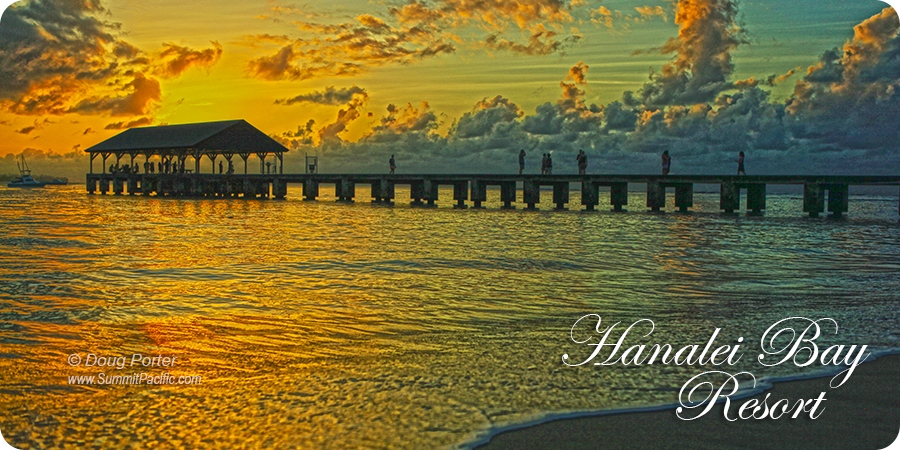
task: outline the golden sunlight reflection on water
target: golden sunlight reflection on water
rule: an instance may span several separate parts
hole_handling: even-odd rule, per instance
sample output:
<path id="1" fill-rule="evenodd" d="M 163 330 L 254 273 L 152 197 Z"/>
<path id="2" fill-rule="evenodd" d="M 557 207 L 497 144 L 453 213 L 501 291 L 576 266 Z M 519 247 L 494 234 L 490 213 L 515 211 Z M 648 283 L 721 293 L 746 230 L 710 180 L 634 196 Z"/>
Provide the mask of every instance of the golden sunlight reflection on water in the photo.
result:
<path id="1" fill-rule="evenodd" d="M 86 196 L 78 185 L 34 191 L 0 190 L 0 216 L 5 232 L 0 241 L 0 423 L 5 437 L 18 448 L 87 447 L 118 448 L 431 448 L 457 445 L 489 426 L 524 420 L 543 413 L 673 402 L 675 390 L 698 369 L 670 366 L 569 368 L 560 363 L 563 352 L 583 359 L 591 350 L 568 340 L 573 321 L 590 312 L 624 325 L 645 317 L 657 322 L 652 342 L 703 344 L 717 326 L 726 340 L 741 336 L 750 341 L 771 323 L 788 315 L 833 316 L 854 338 L 875 346 L 896 347 L 899 327 L 896 200 L 852 200 L 849 220 L 803 220 L 796 197 L 771 195 L 767 217 L 719 216 L 716 194 L 696 194 L 694 214 L 644 214 L 642 193 L 632 193 L 630 213 L 579 213 L 575 194 L 569 212 L 498 211 L 499 196 L 491 190 L 486 210 L 453 211 L 446 191 L 436 210 L 407 207 L 408 192 L 398 188 L 396 207 L 370 205 L 364 189 L 357 189 L 358 204 L 336 204 L 326 193 L 319 202 L 304 202 L 292 187 L 287 202 Z M 198 385 L 72 385 L 69 375 L 146 373 L 203 377 Z M 174 367 L 72 367 L 66 359 L 70 354 L 107 356 L 156 355 L 179 358 Z"/>

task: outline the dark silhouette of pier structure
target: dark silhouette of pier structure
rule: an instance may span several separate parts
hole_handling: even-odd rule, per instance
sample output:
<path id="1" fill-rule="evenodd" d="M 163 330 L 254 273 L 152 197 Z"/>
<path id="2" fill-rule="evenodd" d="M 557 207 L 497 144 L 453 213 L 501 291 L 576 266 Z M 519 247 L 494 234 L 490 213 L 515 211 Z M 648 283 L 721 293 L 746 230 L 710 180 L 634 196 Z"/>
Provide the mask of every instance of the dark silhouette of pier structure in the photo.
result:
<path id="1" fill-rule="evenodd" d="M 514 209 L 517 203 L 525 204 L 525 209 L 536 209 L 541 202 L 542 187 L 552 187 L 551 202 L 557 210 L 568 209 L 571 186 L 581 187 L 581 203 L 587 211 L 597 210 L 601 187 L 609 187 L 611 211 L 623 211 L 628 204 L 629 185 L 646 185 L 646 207 L 654 212 L 666 208 L 666 191 L 674 189 L 674 206 L 684 213 L 693 207 L 694 184 L 720 185 L 720 209 L 726 213 L 740 212 L 742 191 L 746 192 L 745 209 L 752 214 L 759 214 L 766 209 L 766 185 L 800 185 L 804 186 L 803 211 L 811 217 L 827 212 L 839 217 L 848 211 L 849 186 L 900 186 L 900 176 L 805 176 L 629 175 L 598 175 L 384 174 L 322 174 L 318 173 L 284 174 L 283 154 L 289 150 L 243 120 L 231 121 L 130 129 L 86 150 L 90 154 L 91 166 L 85 180 L 88 193 L 171 196 L 285 199 L 288 184 L 301 184 L 304 200 L 316 200 L 322 185 L 334 185 L 334 196 L 338 201 L 353 202 L 356 184 L 369 185 L 372 202 L 394 204 L 396 186 L 409 185 L 411 206 L 435 206 L 440 186 L 452 186 L 455 208 L 480 207 L 487 201 L 488 186 L 499 186 L 502 209 Z M 127 155 L 132 168 L 136 158 L 144 157 L 144 167 L 154 163 L 153 158 L 170 162 L 174 169 L 166 173 L 139 171 L 106 172 L 107 159 L 114 156 L 118 167 Z M 244 161 L 242 175 L 233 171 L 216 173 L 216 161 L 220 156 L 232 167 L 234 154 Z M 256 155 L 260 162 L 259 174 L 248 173 L 248 157 Z M 204 156 L 211 161 L 212 173 L 199 173 Z M 94 173 L 94 159 L 102 157 L 102 173 Z M 270 154 L 275 159 L 274 167 L 265 164 Z M 193 167 L 187 164 L 192 157 Z M 518 198 L 520 184 L 522 196 Z"/>

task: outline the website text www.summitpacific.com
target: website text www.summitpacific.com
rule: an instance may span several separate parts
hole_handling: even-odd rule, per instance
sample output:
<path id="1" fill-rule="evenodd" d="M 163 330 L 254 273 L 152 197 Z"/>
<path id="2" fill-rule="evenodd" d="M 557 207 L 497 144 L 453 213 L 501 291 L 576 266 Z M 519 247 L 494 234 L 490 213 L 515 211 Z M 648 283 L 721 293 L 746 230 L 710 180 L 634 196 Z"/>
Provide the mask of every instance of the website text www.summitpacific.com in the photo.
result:
<path id="1" fill-rule="evenodd" d="M 197 375 L 175 376 L 168 373 L 160 374 L 156 375 L 142 372 L 129 375 L 111 375 L 103 373 L 99 373 L 96 375 L 68 375 L 68 384 L 73 385 L 138 385 L 142 384 L 147 385 L 194 385 L 201 384 L 202 380 L 201 376 Z"/>

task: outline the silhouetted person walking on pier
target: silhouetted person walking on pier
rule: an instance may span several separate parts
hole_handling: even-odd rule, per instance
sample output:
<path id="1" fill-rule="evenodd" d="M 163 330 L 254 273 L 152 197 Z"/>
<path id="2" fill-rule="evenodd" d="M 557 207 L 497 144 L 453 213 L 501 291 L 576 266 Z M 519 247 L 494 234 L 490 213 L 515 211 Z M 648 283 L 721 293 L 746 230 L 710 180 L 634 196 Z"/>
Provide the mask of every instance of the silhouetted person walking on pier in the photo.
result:
<path id="1" fill-rule="evenodd" d="M 742 150 L 739 154 L 739 159 L 735 160 L 738 164 L 738 175 L 746 175 L 744 167 L 744 153 Z"/>
<path id="2" fill-rule="evenodd" d="M 391 155 L 391 158 L 389 159 L 390 173 L 390 174 L 394 174 L 396 167 L 396 165 L 394 155 Z"/>
<path id="3" fill-rule="evenodd" d="M 525 167 L 525 159 L 526 153 L 524 150 L 520 150 L 519 157 L 519 167 L 520 165 L 519 175 L 522 175 L 523 171 Z"/>
<path id="4" fill-rule="evenodd" d="M 223 174 L 223 163 L 221 160 L 219 163 L 219 174 Z"/>
<path id="5" fill-rule="evenodd" d="M 579 175 L 586 175 L 587 159 L 586 155 L 583 150 L 579 150 L 579 152 L 576 158 L 577 164 L 578 162 Z"/>
<path id="6" fill-rule="evenodd" d="M 553 166 L 552 159 L 552 152 L 547 154 L 547 175 L 552 175 L 552 170 Z"/>
<path id="7" fill-rule="evenodd" d="M 666 151 L 664 151 L 661 158 L 662 160 L 662 175 L 666 175 L 669 173 L 671 164 L 671 158 L 669 154 L 667 149 Z"/>

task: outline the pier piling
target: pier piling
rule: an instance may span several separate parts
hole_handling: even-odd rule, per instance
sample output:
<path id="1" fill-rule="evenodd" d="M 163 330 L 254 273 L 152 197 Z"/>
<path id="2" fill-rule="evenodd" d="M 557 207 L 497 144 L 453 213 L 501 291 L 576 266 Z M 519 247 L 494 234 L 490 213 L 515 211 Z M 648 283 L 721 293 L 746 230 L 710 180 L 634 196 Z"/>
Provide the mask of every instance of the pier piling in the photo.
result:
<path id="1" fill-rule="evenodd" d="M 599 205 L 599 184 L 589 181 L 581 181 L 581 204 L 585 206 L 585 211 L 595 211 L 595 206 Z"/>
<path id="2" fill-rule="evenodd" d="M 751 184 L 747 186 L 747 210 L 751 211 L 752 214 L 759 215 L 766 207 L 766 184 Z"/>
<path id="3" fill-rule="evenodd" d="M 832 184 L 827 185 L 828 193 L 828 211 L 832 213 L 835 217 L 841 217 L 843 213 L 848 212 L 849 202 L 848 194 L 849 188 L 847 184 Z"/>
<path id="4" fill-rule="evenodd" d="M 487 187 L 484 180 L 474 179 L 470 181 L 471 189 L 471 199 L 473 203 L 473 208 L 479 209 L 483 208 L 482 203 L 483 202 L 487 201 Z"/>
<path id="5" fill-rule="evenodd" d="M 804 185 L 804 189 L 803 212 L 809 213 L 809 217 L 813 218 L 818 217 L 819 213 L 824 212 L 824 185 L 817 183 L 808 183 Z"/>
<path id="6" fill-rule="evenodd" d="M 523 203 L 527 204 L 526 210 L 534 210 L 537 208 L 534 206 L 540 202 L 540 186 L 537 180 L 531 178 L 523 180 Z"/>
<path id="7" fill-rule="evenodd" d="M 740 209 L 740 189 L 731 179 L 720 183 L 720 209 L 724 211 L 725 214 L 733 214 L 733 212 Z"/>
<path id="8" fill-rule="evenodd" d="M 628 200 L 627 183 L 612 183 L 610 186 L 610 201 L 613 208 L 612 212 L 621 212 L 625 211 L 623 207 L 628 205 Z"/>
<path id="9" fill-rule="evenodd" d="M 651 209 L 654 212 L 659 212 L 661 208 L 665 208 L 665 188 L 659 181 L 655 180 L 647 181 L 647 207 Z"/>
<path id="10" fill-rule="evenodd" d="M 693 184 L 687 183 L 680 183 L 675 185 L 675 205 L 679 210 L 681 212 L 688 212 L 688 209 L 693 207 Z"/>

